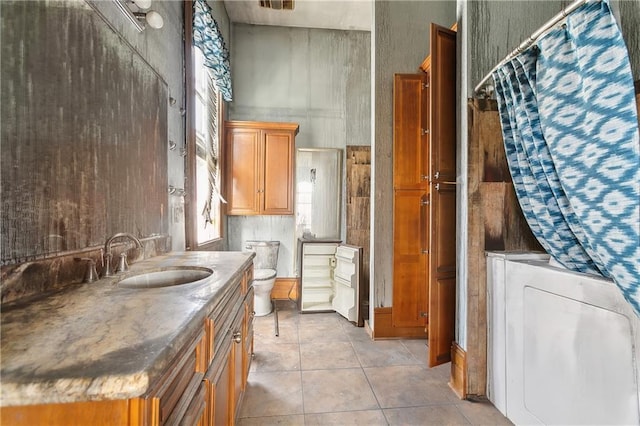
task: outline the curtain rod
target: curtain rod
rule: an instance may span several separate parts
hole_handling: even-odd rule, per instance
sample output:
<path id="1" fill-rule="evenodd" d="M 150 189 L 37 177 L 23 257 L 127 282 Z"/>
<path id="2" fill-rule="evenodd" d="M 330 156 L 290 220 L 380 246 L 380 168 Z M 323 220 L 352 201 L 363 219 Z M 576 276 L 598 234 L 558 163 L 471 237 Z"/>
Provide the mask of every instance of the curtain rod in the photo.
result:
<path id="1" fill-rule="evenodd" d="M 474 96 L 483 93 L 481 89 L 485 86 L 492 75 L 498 68 L 528 48 L 540 37 L 568 16 L 569 14 L 588 1 L 589 0 L 576 0 L 566 7 L 537 30 L 527 39 L 495 66 L 489 72 L 474 89 Z"/>

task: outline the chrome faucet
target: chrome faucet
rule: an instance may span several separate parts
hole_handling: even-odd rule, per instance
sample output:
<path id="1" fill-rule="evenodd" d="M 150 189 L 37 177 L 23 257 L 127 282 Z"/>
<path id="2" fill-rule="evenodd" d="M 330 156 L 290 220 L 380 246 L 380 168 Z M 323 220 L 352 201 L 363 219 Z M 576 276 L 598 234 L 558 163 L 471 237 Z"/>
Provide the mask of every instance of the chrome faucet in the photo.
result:
<path id="1" fill-rule="evenodd" d="M 104 251 L 104 269 L 102 275 L 104 277 L 108 277 L 113 275 L 111 268 L 112 259 L 113 255 L 111 251 L 111 245 L 113 241 L 118 238 L 128 238 L 134 241 L 137 248 L 142 248 L 142 244 L 138 238 L 133 235 L 129 233 L 116 233 L 107 239 L 105 244 Z M 127 267 L 120 266 L 116 272 L 120 272 L 127 269 Z M 126 266 L 126 257 L 121 260 L 121 265 L 123 262 Z"/>

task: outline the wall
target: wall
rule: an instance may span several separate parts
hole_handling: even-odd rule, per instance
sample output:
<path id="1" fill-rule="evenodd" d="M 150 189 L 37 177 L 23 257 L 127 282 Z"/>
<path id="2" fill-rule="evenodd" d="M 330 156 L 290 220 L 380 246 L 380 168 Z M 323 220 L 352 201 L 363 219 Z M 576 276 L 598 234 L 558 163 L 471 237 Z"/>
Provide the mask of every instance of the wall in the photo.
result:
<path id="1" fill-rule="evenodd" d="M 233 23 L 232 28 L 232 44 L 231 59 L 234 93 L 234 100 L 229 106 L 229 118 L 235 120 L 296 122 L 301 126 L 295 142 L 298 148 L 338 148 L 344 151 L 347 145 L 368 145 L 370 141 L 370 58 L 369 54 L 370 36 L 368 32 L 249 25 Z M 281 241 L 278 266 L 278 277 L 293 277 L 295 252 L 295 216 L 228 216 L 228 241 L 230 250 L 241 250 L 246 239 L 264 239 Z M 343 192 L 341 230 L 343 240 L 345 235 L 345 205 Z M 343 178 L 345 161 L 343 156 Z"/>
<path id="2" fill-rule="evenodd" d="M 455 3 L 451 1 L 429 1 L 425 2 L 409 1 L 375 1 L 374 6 L 374 31 L 372 43 L 374 54 L 373 94 L 375 101 L 373 116 L 372 195 L 371 218 L 372 222 L 371 245 L 371 274 L 374 278 L 371 282 L 371 293 L 373 297 L 371 308 L 388 306 L 392 304 L 393 269 L 391 256 L 393 236 L 392 208 L 393 202 L 393 136 L 392 118 L 393 114 L 393 73 L 415 73 L 423 60 L 429 53 L 430 22 L 449 27 L 455 22 Z"/>

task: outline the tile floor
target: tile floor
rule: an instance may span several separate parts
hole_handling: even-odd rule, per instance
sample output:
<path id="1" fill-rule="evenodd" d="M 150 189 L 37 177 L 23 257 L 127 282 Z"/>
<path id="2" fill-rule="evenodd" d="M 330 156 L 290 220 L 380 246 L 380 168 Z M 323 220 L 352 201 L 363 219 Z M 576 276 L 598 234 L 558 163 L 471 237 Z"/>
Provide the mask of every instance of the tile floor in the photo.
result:
<path id="1" fill-rule="evenodd" d="M 239 425 L 470 425 L 510 425 L 509 420 L 504 417 L 488 402 L 471 402 L 459 400 L 447 385 L 450 372 L 450 363 L 430 369 L 425 366 L 426 340 L 398 340 L 372 341 L 364 329 L 356 327 L 336 313 L 298 314 L 292 302 L 278 301 L 279 337 L 274 336 L 274 314 L 254 319 L 254 357 L 243 402 L 239 414 Z"/>

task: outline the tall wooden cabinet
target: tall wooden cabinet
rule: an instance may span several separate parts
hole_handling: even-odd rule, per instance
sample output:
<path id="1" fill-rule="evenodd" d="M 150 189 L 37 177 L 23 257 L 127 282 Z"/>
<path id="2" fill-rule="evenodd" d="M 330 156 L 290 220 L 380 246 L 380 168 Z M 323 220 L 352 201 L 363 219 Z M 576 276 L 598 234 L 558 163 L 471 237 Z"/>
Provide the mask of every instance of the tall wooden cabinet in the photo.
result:
<path id="1" fill-rule="evenodd" d="M 426 318 L 427 287 L 424 282 L 427 275 L 428 224 L 429 184 L 428 180 L 429 140 L 428 136 L 429 118 L 429 93 L 428 76 L 424 74 L 395 74 L 394 79 L 394 210 L 394 275 L 392 321 L 393 327 L 424 327 Z"/>
<path id="2" fill-rule="evenodd" d="M 455 31 L 431 24 L 430 55 L 423 63 L 419 74 L 395 74 L 394 82 L 394 254 L 392 325 L 399 328 L 405 327 L 426 328 L 429 341 L 429 366 L 450 362 L 455 329 L 456 195 L 456 40 Z"/>
<path id="3" fill-rule="evenodd" d="M 244 121 L 226 121 L 225 126 L 225 138 L 226 166 L 225 173 L 227 208 L 227 215 L 293 215 L 295 137 L 300 127 L 296 123 L 279 123 Z"/>

